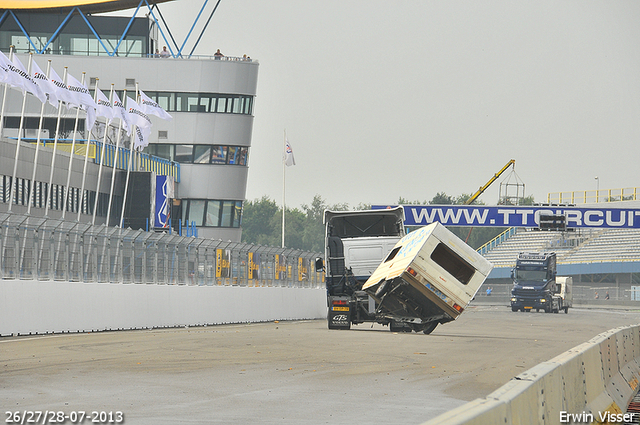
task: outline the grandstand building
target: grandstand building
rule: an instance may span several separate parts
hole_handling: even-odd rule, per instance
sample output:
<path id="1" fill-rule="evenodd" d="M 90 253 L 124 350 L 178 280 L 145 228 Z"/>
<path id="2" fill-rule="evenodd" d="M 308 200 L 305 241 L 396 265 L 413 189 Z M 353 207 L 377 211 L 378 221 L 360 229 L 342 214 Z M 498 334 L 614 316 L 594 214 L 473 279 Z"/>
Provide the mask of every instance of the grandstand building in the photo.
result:
<path id="1" fill-rule="evenodd" d="M 242 205 L 245 199 L 257 80 L 258 62 L 246 58 L 225 56 L 194 56 L 180 51 L 159 23 L 159 10 L 154 7 L 143 17 L 94 16 L 93 14 L 136 7 L 141 3 L 130 1 L 95 2 L 86 0 L 76 2 L 44 2 L 30 1 L 16 2 L 31 9 L 0 10 L 0 48 L 8 57 L 11 45 L 25 67 L 32 52 L 34 61 L 45 71 L 48 61 L 61 77 L 65 66 L 78 81 L 85 72 L 86 84 L 92 91 L 96 84 L 108 96 L 112 84 L 122 100 L 125 96 L 133 98 L 138 87 L 174 117 L 170 121 L 151 116 L 152 126 L 149 146 L 129 163 L 132 169 L 123 221 L 126 228 L 158 227 L 154 217 L 155 175 L 166 175 L 175 183 L 170 201 L 171 225 L 175 231 L 188 224 L 196 227 L 198 236 L 239 242 L 241 238 Z M 115 160 L 116 127 L 108 128 L 104 160 L 101 155 L 105 127 L 101 118 L 91 133 L 84 130 L 84 119 L 78 122 L 75 153 L 71 153 L 76 111 L 63 109 L 52 182 L 49 188 L 57 112 L 53 106 L 45 106 L 42 138 L 44 143 L 39 149 L 37 175 L 31 183 L 36 151 L 35 143 L 42 103 L 28 94 L 23 131 L 19 131 L 23 93 L 11 88 L 7 93 L 0 145 L 0 210 L 40 216 L 62 217 L 64 210 L 67 218 L 88 222 L 105 223 L 109 211 L 110 225 L 118 225 L 125 188 L 129 137 L 122 139 L 119 160 Z M 11 208 L 9 202 L 18 135 L 22 139 Z M 115 168 L 115 189 L 111 209 L 109 204 L 110 184 Z M 167 58 L 155 53 L 167 44 L 171 53 Z M 65 194 L 69 162 L 71 166 L 69 191 Z M 85 152 L 89 158 L 85 178 L 83 174 Z M 94 201 L 97 197 L 98 201 L 94 219 Z"/>

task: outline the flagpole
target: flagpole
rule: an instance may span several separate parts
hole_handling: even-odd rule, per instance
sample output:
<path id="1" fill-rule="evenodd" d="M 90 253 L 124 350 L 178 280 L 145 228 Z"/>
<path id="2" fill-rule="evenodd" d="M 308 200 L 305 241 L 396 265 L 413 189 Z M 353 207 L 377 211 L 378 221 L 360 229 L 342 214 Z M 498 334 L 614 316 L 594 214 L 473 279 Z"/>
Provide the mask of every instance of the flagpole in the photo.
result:
<path id="1" fill-rule="evenodd" d="M 65 217 L 68 201 L 70 185 L 71 171 L 76 139 L 77 131 L 79 116 L 81 105 L 77 105 L 75 122 L 74 127 L 74 133 L 73 133 L 71 150 L 69 158 L 69 161 L 66 187 L 64 195 L 64 202 L 62 210 L 62 219 L 66 218 Z M 84 71 L 81 78 L 81 84 L 84 85 L 86 73 Z"/>
<path id="2" fill-rule="evenodd" d="M 86 174 L 88 159 L 88 152 L 89 154 L 91 132 L 92 128 L 86 130 L 86 137 L 87 137 L 85 149 L 85 155 L 83 169 L 83 175 L 80 193 L 80 203 L 77 216 L 77 221 L 80 221 L 84 196 L 84 191 L 86 178 Z M 99 79 L 97 77 L 96 80 L 94 90 L 94 102 L 97 102 L 98 87 L 98 83 Z M 86 199 L 87 205 L 87 210 L 89 207 L 89 199 Z M 87 106 L 87 114 L 89 114 L 89 109 L 92 106 Z M 96 192 L 96 200 L 97 196 L 98 192 Z"/>
<path id="3" fill-rule="evenodd" d="M 286 247 L 285 246 L 285 212 L 286 208 L 285 195 L 285 177 L 286 163 L 286 159 L 284 155 L 283 156 L 282 164 L 283 168 L 283 200 L 282 223 L 282 248 Z M 286 128 L 284 131 L 283 149 L 284 147 L 283 152 L 286 152 Z"/>
<path id="4" fill-rule="evenodd" d="M 113 195 L 114 186 L 116 173 L 116 167 L 118 158 L 119 150 L 119 145 L 121 138 L 123 119 L 120 115 L 118 131 L 116 138 L 116 144 L 112 170 L 110 190 L 106 221 L 106 226 L 109 226 L 110 221 L 110 217 Z M 123 92 L 123 97 L 126 98 L 126 88 Z"/>
<path id="5" fill-rule="evenodd" d="M 51 199 L 53 191 L 52 187 L 53 183 L 53 177 L 55 161 L 57 149 L 57 145 L 59 137 L 59 131 L 61 118 L 62 108 L 62 100 L 59 99 L 58 106 L 58 113 L 54 138 L 54 143 L 52 155 L 52 159 L 50 169 L 50 176 L 48 185 L 47 190 L 48 193 L 46 197 L 45 216 L 46 217 L 48 216 L 49 204 L 53 204 L 52 199 Z M 62 83 L 66 86 L 67 74 L 68 68 L 64 67 L 63 79 Z"/>
<path id="6" fill-rule="evenodd" d="M 17 192 L 17 168 L 19 156 L 20 147 L 22 139 L 22 132 L 24 124 L 24 115 L 26 103 L 27 96 L 27 92 L 28 91 L 24 90 L 21 114 L 18 135 L 16 149 L 15 154 L 14 165 L 11 183 L 10 195 L 9 199 L 8 212 L 11 212 L 12 207 L 14 199 L 14 186 Z M 29 57 L 29 62 L 27 72 L 30 76 L 32 62 L 33 58 L 31 53 Z"/>
<path id="7" fill-rule="evenodd" d="M 135 131 L 137 126 L 133 125 L 131 128 L 130 146 L 129 151 L 129 156 L 127 166 L 127 171 L 122 208 L 120 220 L 120 227 L 123 228 L 124 224 L 124 218 L 127 196 L 129 182 L 131 169 L 133 165 L 132 163 L 134 152 Z"/>
<path id="8" fill-rule="evenodd" d="M 32 200 L 35 205 L 34 189 L 38 159 L 39 150 L 41 138 L 41 134 L 43 123 L 43 119 L 46 102 L 42 103 L 37 137 L 32 176 L 29 186 L 29 198 L 27 211 L 27 215 L 29 215 L 31 210 Z M 51 67 L 51 60 L 48 60 L 46 75 L 48 80 L 49 76 Z"/>
<path id="9" fill-rule="evenodd" d="M 106 143 L 110 120 L 107 117 L 105 125 L 105 131 L 101 148 L 100 162 L 99 167 L 98 177 L 96 189 L 96 195 L 94 205 L 92 221 L 92 225 L 94 225 L 95 221 L 98 203 L 99 194 L 102 170 L 104 159 L 106 147 Z M 111 84 L 111 89 L 109 98 L 109 102 L 112 108 L 113 106 L 113 98 L 114 84 Z"/>

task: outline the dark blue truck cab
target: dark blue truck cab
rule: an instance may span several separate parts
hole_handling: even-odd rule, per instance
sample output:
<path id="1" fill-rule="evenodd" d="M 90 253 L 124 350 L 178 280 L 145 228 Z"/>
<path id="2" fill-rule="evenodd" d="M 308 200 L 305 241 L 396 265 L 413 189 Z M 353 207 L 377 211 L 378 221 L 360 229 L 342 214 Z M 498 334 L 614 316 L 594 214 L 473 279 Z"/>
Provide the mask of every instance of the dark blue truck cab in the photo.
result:
<path id="1" fill-rule="evenodd" d="M 545 253 L 522 252 L 518 256 L 511 276 L 513 281 L 511 304 L 512 311 L 528 311 L 533 310 L 557 313 L 564 308 L 562 298 L 558 293 L 556 282 L 556 256 L 555 252 Z"/>

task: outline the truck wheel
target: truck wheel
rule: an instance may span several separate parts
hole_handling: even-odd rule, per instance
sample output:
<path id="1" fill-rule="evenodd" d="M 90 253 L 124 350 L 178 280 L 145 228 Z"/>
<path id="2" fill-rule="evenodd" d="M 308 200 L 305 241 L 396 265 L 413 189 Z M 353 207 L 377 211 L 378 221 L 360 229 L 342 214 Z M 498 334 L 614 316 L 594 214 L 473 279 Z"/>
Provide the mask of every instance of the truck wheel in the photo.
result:
<path id="1" fill-rule="evenodd" d="M 433 322 L 428 324 L 424 327 L 422 332 L 426 335 L 427 335 L 431 334 L 438 324 L 438 322 Z"/>
<path id="2" fill-rule="evenodd" d="M 387 293 L 391 286 L 390 282 L 385 280 L 379 287 L 375 292 L 375 296 L 376 298 L 380 298 Z"/>
<path id="3" fill-rule="evenodd" d="M 518 310 L 518 308 L 516 307 L 511 307 L 512 311 L 513 312 L 517 312 Z"/>
<path id="4" fill-rule="evenodd" d="M 536 312 L 539 313 L 540 309 L 538 308 L 537 307 Z"/>

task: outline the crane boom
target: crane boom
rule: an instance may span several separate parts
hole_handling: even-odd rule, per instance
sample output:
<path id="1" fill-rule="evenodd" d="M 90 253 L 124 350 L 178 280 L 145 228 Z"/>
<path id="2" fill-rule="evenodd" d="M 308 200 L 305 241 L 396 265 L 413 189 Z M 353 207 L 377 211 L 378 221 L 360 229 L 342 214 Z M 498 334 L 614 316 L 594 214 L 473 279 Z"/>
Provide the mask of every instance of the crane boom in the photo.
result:
<path id="1" fill-rule="evenodd" d="M 469 205 L 479 197 L 482 193 L 512 165 L 515 166 L 515 161 L 516 160 L 512 159 L 497 173 L 483 186 L 465 202 L 465 205 Z"/>

